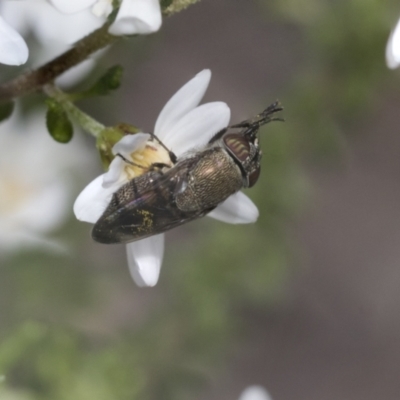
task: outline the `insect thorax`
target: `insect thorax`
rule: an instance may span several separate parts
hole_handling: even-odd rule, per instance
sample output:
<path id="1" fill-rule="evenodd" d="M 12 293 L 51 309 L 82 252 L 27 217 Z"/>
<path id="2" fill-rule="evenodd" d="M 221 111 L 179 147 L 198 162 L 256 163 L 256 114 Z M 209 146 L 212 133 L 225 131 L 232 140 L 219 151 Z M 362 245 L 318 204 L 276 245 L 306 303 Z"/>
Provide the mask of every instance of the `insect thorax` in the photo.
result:
<path id="1" fill-rule="evenodd" d="M 242 172 L 224 148 L 218 147 L 212 147 L 196 155 L 197 161 L 189 173 L 187 179 L 187 186 L 179 193 L 175 197 L 176 203 L 179 209 L 187 211 L 198 210 L 210 211 L 233 194 L 240 190 L 243 185 Z"/>

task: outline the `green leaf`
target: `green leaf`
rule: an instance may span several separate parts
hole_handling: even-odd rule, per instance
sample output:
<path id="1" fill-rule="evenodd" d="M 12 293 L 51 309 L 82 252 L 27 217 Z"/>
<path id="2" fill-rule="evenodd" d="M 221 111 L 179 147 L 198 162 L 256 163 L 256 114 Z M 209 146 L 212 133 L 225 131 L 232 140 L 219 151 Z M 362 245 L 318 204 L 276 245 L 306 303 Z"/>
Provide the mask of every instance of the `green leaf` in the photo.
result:
<path id="1" fill-rule="evenodd" d="M 113 90 L 116 90 L 120 86 L 123 73 L 123 68 L 119 64 L 108 69 L 105 74 L 101 76 L 98 80 L 91 88 L 81 94 L 84 97 L 107 95 Z"/>
<path id="2" fill-rule="evenodd" d="M 62 143 L 66 143 L 70 141 L 73 135 L 73 127 L 67 115 L 67 114 L 59 103 L 52 99 L 48 99 L 46 102 L 48 106 L 48 110 L 46 116 L 46 122 L 47 128 L 51 136 L 57 141 Z"/>
<path id="3" fill-rule="evenodd" d="M 163 10 L 165 9 L 172 4 L 173 0 L 161 0 L 160 3 L 161 9 Z"/>
<path id="4" fill-rule="evenodd" d="M 9 102 L 0 104 L 0 122 L 10 117 L 14 109 L 14 102 L 12 101 Z"/>

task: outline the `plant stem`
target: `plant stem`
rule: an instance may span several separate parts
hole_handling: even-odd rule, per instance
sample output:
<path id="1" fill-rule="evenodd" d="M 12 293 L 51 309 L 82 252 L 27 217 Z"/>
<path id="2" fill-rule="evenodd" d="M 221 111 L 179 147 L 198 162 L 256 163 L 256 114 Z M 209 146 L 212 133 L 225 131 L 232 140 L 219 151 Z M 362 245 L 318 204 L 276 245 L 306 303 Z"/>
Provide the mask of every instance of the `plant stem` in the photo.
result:
<path id="1" fill-rule="evenodd" d="M 65 93 L 55 86 L 51 84 L 47 84 L 43 87 L 43 91 L 50 97 L 54 99 L 63 107 L 64 111 L 68 114 L 70 118 L 78 123 L 84 130 L 88 132 L 93 136 L 97 138 L 99 136 L 100 132 L 104 130 L 105 126 L 100 123 L 78 108 L 74 104 Z"/>
<path id="2" fill-rule="evenodd" d="M 200 0 L 173 0 L 171 4 L 163 9 L 163 14 L 167 16 L 174 14 L 181 11 Z"/>
<path id="3" fill-rule="evenodd" d="M 119 37 L 108 34 L 109 23 L 106 23 L 100 28 L 78 41 L 73 48 L 46 64 L 36 70 L 27 72 L 10 81 L 0 85 L 0 103 L 19 96 L 27 94 L 40 89 L 44 85 L 51 82 L 57 77 L 67 70 L 83 61 L 89 56 L 98 50 L 116 41 Z"/>
<path id="4" fill-rule="evenodd" d="M 72 48 L 53 60 L 35 70 L 27 72 L 4 84 L 0 85 L 0 103 L 8 101 L 20 96 L 28 94 L 41 89 L 45 85 L 50 83 L 64 72 L 83 61 L 96 51 L 110 45 L 122 37 L 120 36 L 115 36 L 108 33 L 110 22 L 106 22 L 103 26 L 80 40 Z M 174 14 L 195 3 L 200 0 L 174 0 L 171 2 L 167 1 L 168 5 L 162 7 L 164 16 L 168 16 Z"/>

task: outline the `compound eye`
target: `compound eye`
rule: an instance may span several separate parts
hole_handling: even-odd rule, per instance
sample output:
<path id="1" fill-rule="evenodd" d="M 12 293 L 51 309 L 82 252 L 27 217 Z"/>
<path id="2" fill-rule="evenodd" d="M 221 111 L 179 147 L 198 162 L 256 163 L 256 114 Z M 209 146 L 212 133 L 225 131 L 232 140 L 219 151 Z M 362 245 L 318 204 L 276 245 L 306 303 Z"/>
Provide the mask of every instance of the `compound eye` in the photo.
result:
<path id="1" fill-rule="evenodd" d="M 257 181 L 260 175 L 261 168 L 259 167 L 256 169 L 251 173 L 250 174 L 248 178 L 248 182 L 249 188 L 253 186 Z"/>
<path id="2" fill-rule="evenodd" d="M 250 146 L 249 142 L 242 134 L 236 134 L 228 134 L 224 136 L 223 140 L 225 145 L 229 151 L 237 160 L 241 162 L 245 162 L 248 158 L 250 153 Z"/>

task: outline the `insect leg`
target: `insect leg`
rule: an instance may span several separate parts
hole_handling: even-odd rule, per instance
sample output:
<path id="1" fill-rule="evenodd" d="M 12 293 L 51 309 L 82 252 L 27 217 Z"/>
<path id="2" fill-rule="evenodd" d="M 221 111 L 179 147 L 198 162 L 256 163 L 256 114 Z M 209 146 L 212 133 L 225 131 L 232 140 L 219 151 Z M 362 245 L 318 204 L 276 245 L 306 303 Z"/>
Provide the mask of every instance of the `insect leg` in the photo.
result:
<path id="1" fill-rule="evenodd" d="M 177 157 L 174 152 L 173 152 L 165 146 L 163 142 L 153 133 L 149 133 L 153 139 L 155 139 L 168 153 L 171 161 L 174 165 L 177 161 Z"/>
<path id="2" fill-rule="evenodd" d="M 170 168 L 170 165 L 163 163 L 155 163 L 151 164 L 148 168 L 141 165 L 133 162 L 129 160 L 121 154 L 117 152 L 116 156 L 118 156 L 125 162 L 136 167 L 138 167 L 142 169 L 147 169 L 150 171 L 154 171 L 160 169 L 160 170 L 164 168 Z"/>
<path id="3" fill-rule="evenodd" d="M 160 169 L 160 170 L 164 168 L 169 168 L 167 169 L 171 168 L 171 166 L 167 164 L 163 163 L 153 163 L 149 168 L 150 171 L 152 171 Z"/>
<path id="4" fill-rule="evenodd" d="M 136 167 L 142 168 L 143 169 L 147 169 L 147 168 L 139 164 L 135 163 L 130 160 L 129 160 L 121 154 L 119 153 L 117 153 L 116 156 L 118 156 L 125 162 Z"/>

